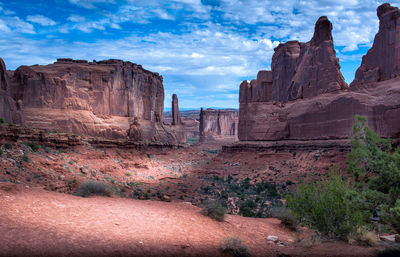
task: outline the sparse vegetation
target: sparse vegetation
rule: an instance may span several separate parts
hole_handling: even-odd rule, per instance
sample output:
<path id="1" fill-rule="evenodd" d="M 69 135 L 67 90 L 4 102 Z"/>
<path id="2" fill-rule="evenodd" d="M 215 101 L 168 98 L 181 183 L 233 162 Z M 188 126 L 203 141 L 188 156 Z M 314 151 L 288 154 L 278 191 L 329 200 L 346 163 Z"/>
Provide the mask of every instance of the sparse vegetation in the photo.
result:
<path id="1" fill-rule="evenodd" d="M 33 152 L 37 152 L 39 150 L 40 146 L 35 142 L 24 142 L 23 144 L 29 147 L 30 147 Z"/>
<path id="2" fill-rule="evenodd" d="M 30 159 L 28 155 L 26 154 L 25 153 L 22 157 L 23 161 L 29 163 L 30 161 Z"/>
<path id="3" fill-rule="evenodd" d="M 204 215 L 209 216 L 209 217 L 218 221 L 224 221 L 225 219 L 225 215 L 227 211 L 227 209 L 221 205 L 218 201 L 214 200 L 207 200 L 203 202 L 203 204 L 201 213 Z"/>
<path id="4" fill-rule="evenodd" d="M 5 149 L 10 150 L 12 149 L 12 145 L 9 143 L 5 143 L 4 145 Z"/>
<path id="5" fill-rule="evenodd" d="M 236 257 L 246 257 L 250 256 L 250 254 L 247 247 L 243 244 L 241 239 L 236 236 L 229 236 L 231 237 L 226 237 L 222 240 L 221 245 L 222 252 L 223 251 L 229 253 Z"/>
<path id="6" fill-rule="evenodd" d="M 273 207 L 270 212 L 272 217 L 274 217 L 280 220 L 284 226 L 292 230 L 296 230 L 297 228 L 298 222 L 299 224 L 298 220 L 293 213 L 292 210 L 286 207 L 282 206 L 283 207 Z"/>
<path id="7" fill-rule="evenodd" d="M 75 194 L 76 195 L 84 197 L 88 197 L 92 195 L 109 196 L 109 198 L 112 194 L 112 188 L 107 184 L 101 181 L 87 180 L 80 184 L 78 189 Z"/>

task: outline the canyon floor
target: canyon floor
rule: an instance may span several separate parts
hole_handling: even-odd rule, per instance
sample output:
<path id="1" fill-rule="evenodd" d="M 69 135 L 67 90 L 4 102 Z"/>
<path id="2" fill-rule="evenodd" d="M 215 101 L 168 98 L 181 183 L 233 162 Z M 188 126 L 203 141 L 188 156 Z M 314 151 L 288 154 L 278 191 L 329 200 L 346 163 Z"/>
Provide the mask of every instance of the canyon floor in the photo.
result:
<path id="1" fill-rule="evenodd" d="M 252 218 L 235 215 L 239 210 L 238 204 L 244 196 L 232 189 L 242 185 L 247 180 L 247 191 L 254 185 L 266 182 L 274 185 L 279 195 L 283 195 L 301 180 L 315 179 L 326 175 L 331 166 L 343 167 L 347 149 L 309 150 L 271 150 L 260 152 L 221 152 L 222 143 L 196 144 L 185 148 L 159 149 L 150 148 L 141 150 L 131 149 L 100 148 L 89 145 L 65 148 L 52 148 L 29 143 L 3 142 L 0 162 L 0 256 L 231 256 L 221 251 L 221 241 L 228 236 L 236 236 L 242 239 L 252 256 L 374 256 L 382 246 L 366 247 L 351 245 L 338 241 L 325 240 L 318 242 L 312 242 L 314 232 L 303 227 L 295 233 L 281 225 L 279 220 L 272 218 Z M 229 206 L 229 214 L 224 222 L 218 222 L 201 214 L 201 201 L 221 194 L 227 192 L 226 200 Z M 111 197 L 96 196 L 85 198 L 73 195 L 84 180 L 100 180 L 112 186 L 115 194 Z M 280 242 L 274 243 L 267 240 L 270 235 L 277 236 Z"/>

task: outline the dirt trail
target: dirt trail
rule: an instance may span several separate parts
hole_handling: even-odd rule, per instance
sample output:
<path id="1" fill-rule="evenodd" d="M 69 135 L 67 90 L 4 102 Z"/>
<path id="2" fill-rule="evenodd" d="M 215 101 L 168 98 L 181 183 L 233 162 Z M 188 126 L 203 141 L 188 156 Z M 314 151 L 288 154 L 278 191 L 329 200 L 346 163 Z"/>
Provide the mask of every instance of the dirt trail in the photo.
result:
<path id="1" fill-rule="evenodd" d="M 318 254 L 319 250 L 297 248 L 294 244 L 296 237 L 294 233 L 287 230 L 280 225 L 280 221 L 273 219 L 259 219 L 228 215 L 225 222 L 218 222 L 200 214 L 200 209 L 188 203 L 168 203 L 156 201 L 145 201 L 129 199 L 100 197 L 83 198 L 61 193 L 46 191 L 39 188 L 31 188 L 10 183 L 0 183 L 0 256 L 228 256 L 220 251 L 220 242 L 224 237 L 234 235 L 239 236 L 248 247 L 252 256 L 278 256 L 282 252 L 305 254 L 307 250 L 310 256 Z M 371 253 L 371 249 L 351 246 L 344 246 L 339 255 L 336 250 L 337 244 L 332 247 L 332 254 L 337 256 L 367 256 Z M 266 239 L 268 235 L 275 235 L 287 246 L 280 246 L 270 243 Z"/>

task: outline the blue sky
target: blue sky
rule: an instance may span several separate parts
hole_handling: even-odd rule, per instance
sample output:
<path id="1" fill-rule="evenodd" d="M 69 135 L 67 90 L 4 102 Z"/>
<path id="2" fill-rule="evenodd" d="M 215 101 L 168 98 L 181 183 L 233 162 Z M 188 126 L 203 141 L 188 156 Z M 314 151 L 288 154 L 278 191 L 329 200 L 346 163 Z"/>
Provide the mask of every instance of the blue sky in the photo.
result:
<path id="1" fill-rule="evenodd" d="M 319 16 L 326 15 L 333 24 L 333 35 L 335 45 L 345 79 L 349 83 L 353 80 L 355 71 L 360 64 L 362 56 L 371 46 L 379 25 L 375 9 L 385 1 L 375 0 L 242 0 L 174 0 L 170 1 L 154 0 L 42 0 L 28 1 L 1 0 L 0 5 L 0 55 L 6 63 L 8 69 L 15 69 L 21 65 L 48 64 L 61 57 L 69 57 L 77 59 L 98 60 L 116 58 L 140 64 L 145 68 L 163 75 L 165 92 L 165 108 L 171 107 L 171 95 L 177 92 L 181 108 L 217 107 L 238 108 L 238 91 L 241 81 L 255 78 L 258 70 L 270 68 L 273 49 L 281 42 L 292 40 L 309 41 L 313 35 L 314 25 Z M 400 0 L 390 1 L 391 5 L 400 6 Z"/>

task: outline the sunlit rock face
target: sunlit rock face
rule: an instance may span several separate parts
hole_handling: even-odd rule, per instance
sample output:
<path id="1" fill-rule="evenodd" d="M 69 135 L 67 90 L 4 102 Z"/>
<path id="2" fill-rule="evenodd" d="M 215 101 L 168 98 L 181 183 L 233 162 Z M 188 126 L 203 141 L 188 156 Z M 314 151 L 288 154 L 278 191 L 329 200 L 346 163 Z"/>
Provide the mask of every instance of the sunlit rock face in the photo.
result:
<path id="1" fill-rule="evenodd" d="M 355 78 L 351 85 L 352 86 L 356 86 L 361 84 L 370 83 L 387 80 L 400 76 L 400 11 L 398 8 L 390 6 L 390 4 L 383 4 L 377 8 L 377 15 L 380 21 L 379 30 L 375 37 L 373 45 L 366 55 L 363 56 L 361 65 L 356 72 Z"/>
<path id="2" fill-rule="evenodd" d="M 348 87 L 341 74 L 338 60 L 335 55 L 331 33 L 332 25 L 326 17 L 321 17 L 316 24 L 313 38 L 307 43 L 292 41 L 278 46 L 272 59 L 272 89 L 264 91 L 256 90 L 264 95 L 254 97 L 253 89 L 258 85 L 258 79 L 250 82 L 245 81 L 241 83 L 239 99 L 240 104 L 239 117 L 239 140 L 246 141 L 261 141 L 294 139 L 299 140 L 334 139 L 346 139 L 350 135 L 356 114 L 363 115 L 368 118 L 368 124 L 371 128 L 382 136 L 396 138 L 400 137 L 400 80 L 396 75 L 398 71 L 400 35 L 398 28 L 399 13 L 397 8 L 384 4 L 378 8 L 378 16 L 380 20 L 380 29 L 375 39 L 374 45 L 363 59 L 363 63 L 357 72 L 356 78 L 352 85 L 365 85 L 372 82 L 372 86 L 354 87 Z M 369 79 L 373 69 L 386 70 L 378 74 L 387 74 L 378 78 Z M 254 99 L 264 99 L 259 102 Z"/>
<path id="3" fill-rule="evenodd" d="M 114 139 L 130 139 L 140 141 L 157 141 L 175 143 L 181 141 L 176 136 L 173 129 L 163 124 L 163 108 L 164 98 L 163 79 L 159 74 L 148 71 L 136 64 L 119 60 L 94 61 L 90 62 L 83 60 L 59 59 L 53 64 L 47 65 L 21 66 L 15 71 L 10 79 L 11 93 L 14 98 L 22 102 L 24 106 L 23 113 L 28 127 L 49 129 Z"/>
<path id="4" fill-rule="evenodd" d="M 221 141 L 236 141 L 238 133 L 238 115 L 237 111 L 233 110 L 219 110 L 209 109 L 205 110 L 202 108 L 200 112 L 200 124 L 199 128 L 200 136 L 200 142 Z"/>

